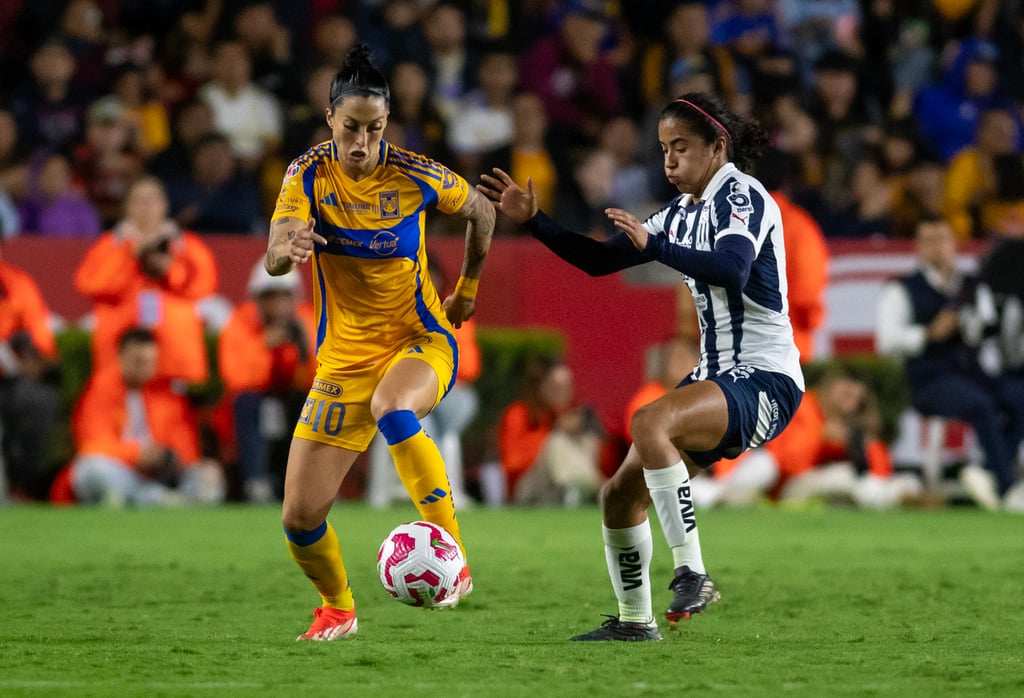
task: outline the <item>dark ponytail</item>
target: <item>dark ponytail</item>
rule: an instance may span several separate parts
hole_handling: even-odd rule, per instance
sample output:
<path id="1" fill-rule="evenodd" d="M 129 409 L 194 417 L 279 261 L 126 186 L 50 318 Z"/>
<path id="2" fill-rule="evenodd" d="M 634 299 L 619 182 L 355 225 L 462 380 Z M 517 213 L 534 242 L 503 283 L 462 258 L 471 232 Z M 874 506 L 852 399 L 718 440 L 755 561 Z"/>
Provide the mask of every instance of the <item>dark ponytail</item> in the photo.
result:
<path id="1" fill-rule="evenodd" d="M 382 97 L 389 109 L 390 103 L 390 91 L 386 78 L 373 64 L 370 57 L 371 53 L 369 47 L 364 44 L 358 44 L 348 51 L 343 66 L 333 79 L 330 88 L 330 104 L 333 110 L 345 97 L 351 96 L 374 97 Z"/>
<path id="2" fill-rule="evenodd" d="M 730 111 L 718 97 L 706 93 L 692 92 L 679 97 L 664 108 L 661 115 L 661 119 L 671 118 L 678 119 L 684 122 L 707 143 L 711 143 L 719 137 L 725 135 L 728 158 L 741 170 L 748 171 L 764 151 L 768 143 L 767 133 L 756 121 L 742 117 Z"/>

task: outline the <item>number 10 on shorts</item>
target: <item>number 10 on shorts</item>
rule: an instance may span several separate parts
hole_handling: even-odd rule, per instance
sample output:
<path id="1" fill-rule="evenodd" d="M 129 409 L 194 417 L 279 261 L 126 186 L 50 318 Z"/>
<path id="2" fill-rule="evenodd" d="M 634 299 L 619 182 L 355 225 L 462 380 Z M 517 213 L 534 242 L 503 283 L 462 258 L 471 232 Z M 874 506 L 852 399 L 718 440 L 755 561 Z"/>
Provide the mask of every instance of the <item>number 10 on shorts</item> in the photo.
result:
<path id="1" fill-rule="evenodd" d="M 322 427 L 324 433 L 331 436 L 337 435 L 341 431 L 345 413 L 345 404 L 327 399 L 318 399 L 311 397 L 307 397 L 298 422 L 308 425 L 313 432 L 320 432 Z"/>

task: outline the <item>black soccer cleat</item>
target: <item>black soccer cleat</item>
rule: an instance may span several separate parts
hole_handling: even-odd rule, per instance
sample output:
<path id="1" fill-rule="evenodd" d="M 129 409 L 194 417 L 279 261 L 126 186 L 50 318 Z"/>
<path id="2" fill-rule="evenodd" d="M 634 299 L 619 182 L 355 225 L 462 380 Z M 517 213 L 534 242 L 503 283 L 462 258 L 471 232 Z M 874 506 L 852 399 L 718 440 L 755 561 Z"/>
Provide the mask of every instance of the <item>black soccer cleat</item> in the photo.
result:
<path id="1" fill-rule="evenodd" d="M 689 619 L 692 615 L 703 612 L 710 603 L 718 602 L 721 597 L 716 584 L 709 575 L 695 572 L 686 565 L 675 569 L 675 576 L 668 587 L 674 594 L 674 599 L 664 615 L 673 627 L 680 619 Z"/>
<path id="2" fill-rule="evenodd" d="M 618 616 L 607 616 L 607 620 L 598 628 L 590 632 L 573 637 L 570 641 L 659 641 L 663 638 L 655 623 L 649 624 L 633 622 L 621 622 Z"/>

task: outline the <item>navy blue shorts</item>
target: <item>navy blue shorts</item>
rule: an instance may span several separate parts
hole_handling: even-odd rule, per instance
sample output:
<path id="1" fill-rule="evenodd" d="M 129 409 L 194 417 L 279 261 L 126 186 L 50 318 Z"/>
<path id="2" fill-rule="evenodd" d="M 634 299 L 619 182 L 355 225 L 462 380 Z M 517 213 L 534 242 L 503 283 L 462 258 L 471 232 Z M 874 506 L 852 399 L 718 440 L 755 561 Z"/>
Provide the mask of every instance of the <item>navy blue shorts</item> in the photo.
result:
<path id="1" fill-rule="evenodd" d="M 722 458 L 735 458 L 747 449 L 762 445 L 781 432 L 792 418 L 802 399 L 803 392 L 790 377 L 784 374 L 766 371 L 743 365 L 738 365 L 720 375 L 707 379 L 719 385 L 728 401 L 729 423 L 725 436 L 716 448 L 708 451 L 686 451 L 687 455 L 701 468 L 707 468 Z M 681 387 L 696 382 L 691 376 L 687 376 L 677 387 Z"/>

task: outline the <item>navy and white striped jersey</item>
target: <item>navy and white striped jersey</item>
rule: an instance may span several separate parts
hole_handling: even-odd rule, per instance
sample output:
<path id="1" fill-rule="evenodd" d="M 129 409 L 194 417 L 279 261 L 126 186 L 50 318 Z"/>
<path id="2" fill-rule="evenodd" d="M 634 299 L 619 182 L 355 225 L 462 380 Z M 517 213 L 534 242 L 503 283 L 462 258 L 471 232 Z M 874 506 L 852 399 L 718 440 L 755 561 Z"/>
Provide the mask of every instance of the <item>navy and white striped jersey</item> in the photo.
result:
<path id="1" fill-rule="evenodd" d="M 778 206 L 759 181 L 740 171 L 733 163 L 725 163 L 709 181 L 702 201 L 694 202 L 691 194 L 682 194 L 648 218 L 643 225 L 650 235 L 662 237 L 668 243 L 695 251 L 710 252 L 726 236 L 741 235 L 754 245 L 754 257 L 747 282 L 742 289 L 719 286 L 682 274 L 695 302 L 701 333 L 701 359 L 692 375 L 699 380 L 716 376 L 738 365 L 786 374 L 803 390 L 804 382 L 788 313 L 787 288 L 782 222 Z"/>

